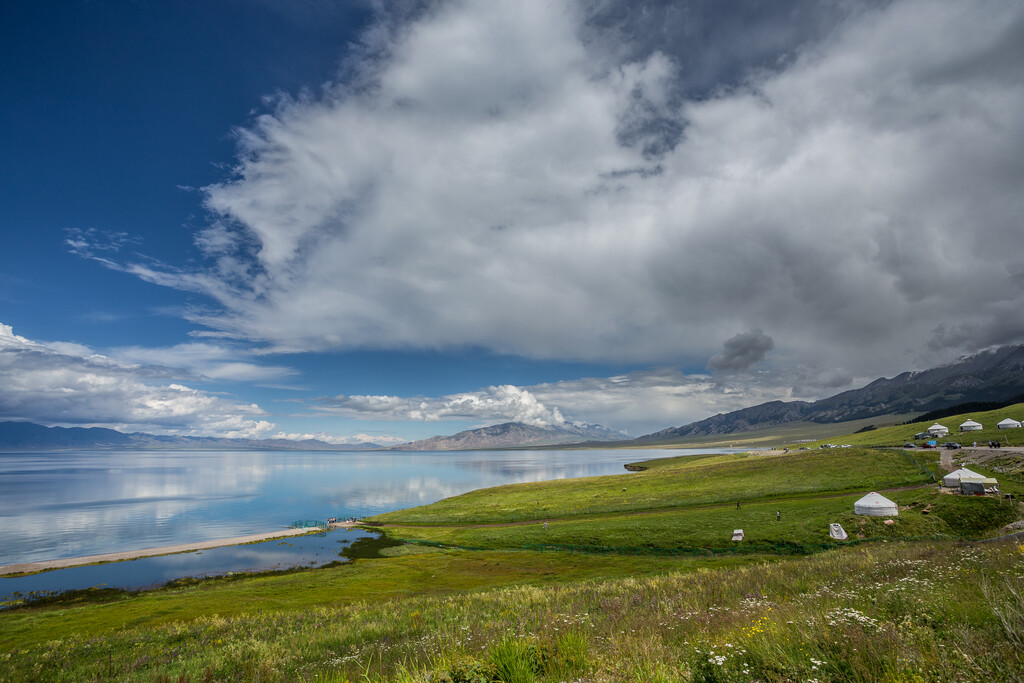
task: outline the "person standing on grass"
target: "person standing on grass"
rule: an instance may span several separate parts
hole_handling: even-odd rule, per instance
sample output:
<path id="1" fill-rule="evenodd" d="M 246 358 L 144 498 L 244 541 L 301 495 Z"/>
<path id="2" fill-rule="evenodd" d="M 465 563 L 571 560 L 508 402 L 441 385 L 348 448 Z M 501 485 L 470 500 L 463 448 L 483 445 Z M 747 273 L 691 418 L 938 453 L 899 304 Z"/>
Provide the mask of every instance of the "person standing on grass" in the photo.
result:
<path id="1" fill-rule="evenodd" d="M 781 520 L 781 516 L 780 511 L 777 511 L 777 521 L 779 521 Z"/>

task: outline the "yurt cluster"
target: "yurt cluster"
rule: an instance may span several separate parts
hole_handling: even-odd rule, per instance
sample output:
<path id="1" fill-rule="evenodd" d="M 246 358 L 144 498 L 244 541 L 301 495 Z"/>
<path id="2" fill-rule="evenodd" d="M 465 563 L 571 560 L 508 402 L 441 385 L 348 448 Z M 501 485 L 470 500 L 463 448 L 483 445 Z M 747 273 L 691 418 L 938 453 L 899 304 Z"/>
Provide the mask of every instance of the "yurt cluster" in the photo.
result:
<path id="1" fill-rule="evenodd" d="M 949 428 L 939 423 L 935 423 L 926 430 L 915 434 L 913 439 L 941 438 L 947 436 L 950 432 Z M 976 431 L 980 431 L 984 429 L 984 425 L 972 419 L 968 419 L 959 425 L 959 432 L 964 433 Z M 1022 427 L 1022 422 L 1008 417 L 997 423 L 996 427 L 1001 430 L 1004 429 L 1016 429 Z"/>

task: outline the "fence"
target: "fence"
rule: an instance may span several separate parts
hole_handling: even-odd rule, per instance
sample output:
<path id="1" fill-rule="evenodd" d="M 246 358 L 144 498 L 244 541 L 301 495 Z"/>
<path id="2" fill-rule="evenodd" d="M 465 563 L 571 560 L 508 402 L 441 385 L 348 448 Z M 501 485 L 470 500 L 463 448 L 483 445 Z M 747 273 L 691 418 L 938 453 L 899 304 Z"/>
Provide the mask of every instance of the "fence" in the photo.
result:
<path id="1" fill-rule="evenodd" d="M 325 522 L 316 520 L 301 520 L 290 523 L 291 528 L 305 528 L 307 529 L 312 528 L 327 529 L 329 525 Z"/>
<path id="2" fill-rule="evenodd" d="M 931 482 L 937 482 L 940 475 L 939 473 L 933 470 L 928 466 L 920 462 L 913 454 L 906 450 L 901 451 L 909 463 L 917 466 L 922 472 L 929 477 Z"/>

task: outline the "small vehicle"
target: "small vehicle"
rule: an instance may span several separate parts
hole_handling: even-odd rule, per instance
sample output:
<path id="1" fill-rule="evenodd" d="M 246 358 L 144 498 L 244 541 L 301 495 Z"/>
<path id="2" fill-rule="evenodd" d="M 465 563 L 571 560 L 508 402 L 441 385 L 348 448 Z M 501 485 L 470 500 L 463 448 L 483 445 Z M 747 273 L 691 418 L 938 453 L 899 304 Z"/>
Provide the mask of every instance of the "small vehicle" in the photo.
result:
<path id="1" fill-rule="evenodd" d="M 904 449 L 905 448 L 915 448 L 916 444 L 912 442 L 907 442 L 903 444 Z"/>
<path id="2" fill-rule="evenodd" d="M 954 442 L 947 442 L 942 444 L 943 448 L 953 450 L 962 448 L 961 444 Z"/>

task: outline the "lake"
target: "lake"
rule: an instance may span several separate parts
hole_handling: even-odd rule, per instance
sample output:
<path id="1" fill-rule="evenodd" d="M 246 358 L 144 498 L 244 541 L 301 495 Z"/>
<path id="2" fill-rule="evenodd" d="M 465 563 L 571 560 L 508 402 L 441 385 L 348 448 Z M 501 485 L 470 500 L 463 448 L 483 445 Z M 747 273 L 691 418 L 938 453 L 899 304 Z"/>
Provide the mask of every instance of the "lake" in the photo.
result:
<path id="1" fill-rule="evenodd" d="M 677 450 L 646 449 L 642 450 L 553 450 L 442 452 L 197 451 L 78 451 L 39 453 L 0 453 L 0 565 L 157 547 L 266 532 L 289 526 L 293 521 L 366 516 L 429 503 L 475 489 L 511 483 L 625 473 L 624 463 L 685 453 Z M 336 532 L 318 542 L 267 541 L 263 558 L 253 545 L 182 555 L 131 561 L 134 575 L 150 564 L 156 568 L 129 582 L 111 583 L 104 578 L 123 573 L 110 565 L 45 572 L 58 588 L 39 588 L 0 577 L 0 598 L 14 591 L 63 589 L 100 584 L 140 587 L 181 577 L 324 563 L 339 560 L 338 549 L 367 534 Z M 84 578 L 62 580 L 73 575 Z"/>

